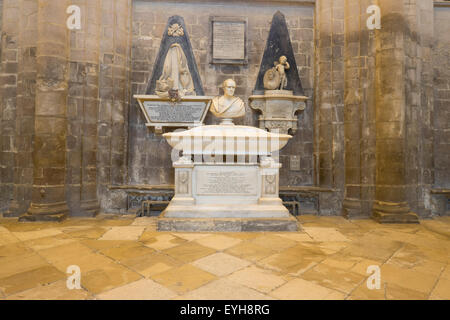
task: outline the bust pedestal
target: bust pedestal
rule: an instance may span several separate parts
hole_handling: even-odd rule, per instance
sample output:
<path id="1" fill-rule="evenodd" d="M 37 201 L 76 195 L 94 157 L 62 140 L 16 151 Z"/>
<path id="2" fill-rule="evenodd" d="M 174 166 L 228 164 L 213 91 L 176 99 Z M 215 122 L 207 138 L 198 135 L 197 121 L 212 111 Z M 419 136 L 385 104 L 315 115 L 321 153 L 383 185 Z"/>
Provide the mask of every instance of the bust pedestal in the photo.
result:
<path id="1" fill-rule="evenodd" d="M 173 163 L 175 170 L 175 195 L 169 205 L 158 220 L 158 230 L 163 231 L 298 231 L 297 220 L 291 216 L 279 197 L 279 169 L 281 165 L 271 156 L 273 152 L 282 148 L 291 136 L 282 134 L 275 134 L 253 127 L 232 125 L 225 120 L 221 125 L 203 126 L 184 131 L 164 134 L 170 145 L 176 149 L 183 150 L 183 156 Z"/>

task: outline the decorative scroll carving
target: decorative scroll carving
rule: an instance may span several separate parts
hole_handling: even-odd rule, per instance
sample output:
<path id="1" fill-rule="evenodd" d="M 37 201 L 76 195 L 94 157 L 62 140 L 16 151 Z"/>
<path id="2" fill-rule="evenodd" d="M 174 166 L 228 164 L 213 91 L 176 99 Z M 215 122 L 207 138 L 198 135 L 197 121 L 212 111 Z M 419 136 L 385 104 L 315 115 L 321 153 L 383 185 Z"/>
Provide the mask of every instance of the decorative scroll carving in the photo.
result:
<path id="1" fill-rule="evenodd" d="M 188 186 L 189 178 L 189 172 L 185 171 L 179 171 L 178 174 L 178 184 L 177 188 L 179 193 L 182 194 L 187 194 L 189 189 L 189 184 Z"/>
<path id="2" fill-rule="evenodd" d="M 291 91 L 285 90 L 266 90 L 265 95 L 251 96 L 249 97 L 250 103 L 249 102 L 251 108 L 259 111 L 262 113 L 259 118 L 259 127 L 262 129 L 267 129 L 272 132 L 276 129 L 278 133 L 288 133 L 289 130 L 293 134 L 295 134 L 297 127 L 297 117 L 296 112 L 301 111 L 305 109 L 305 101 L 308 97 L 300 96 L 293 96 Z"/>
<path id="3" fill-rule="evenodd" d="M 272 174 L 274 175 L 266 175 L 265 178 L 265 193 L 268 194 L 275 194 L 276 192 L 276 175 Z"/>

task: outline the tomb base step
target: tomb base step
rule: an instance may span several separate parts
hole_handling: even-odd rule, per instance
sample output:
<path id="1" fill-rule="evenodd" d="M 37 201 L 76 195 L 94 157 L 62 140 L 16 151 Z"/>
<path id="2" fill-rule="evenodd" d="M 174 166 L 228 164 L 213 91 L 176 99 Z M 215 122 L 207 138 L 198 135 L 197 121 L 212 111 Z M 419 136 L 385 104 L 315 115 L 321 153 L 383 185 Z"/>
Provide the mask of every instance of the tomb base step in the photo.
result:
<path id="1" fill-rule="evenodd" d="M 293 216 L 274 218 L 175 218 L 165 217 L 164 212 L 157 222 L 157 231 L 186 232 L 271 232 L 295 232 L 300 230 L 299 223 Z"/>
<path id="2" fill-rule="evenodd" d="M 290 217 L 290 213 L 282 204 L 281 200 L 277 201 L 273 201 L 270 205 L 265 203 L 263 204 L 241 204 L 237 205 L 223 204 L 192 204 L 170 203 L 168 207 L 162 212 L 166 218 L 286 218 Z"/>

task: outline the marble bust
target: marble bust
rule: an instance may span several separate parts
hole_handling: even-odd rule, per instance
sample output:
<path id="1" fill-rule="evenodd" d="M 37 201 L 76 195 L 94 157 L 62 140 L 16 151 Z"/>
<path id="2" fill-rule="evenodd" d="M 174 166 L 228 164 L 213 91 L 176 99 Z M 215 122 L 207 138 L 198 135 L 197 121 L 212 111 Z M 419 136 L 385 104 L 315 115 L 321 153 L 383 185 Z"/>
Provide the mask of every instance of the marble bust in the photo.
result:
<path id="1" fill-rule="evenodd" d="M 221 118 L 229 119 L 243 117 L 245 114 L 245 105 L 243 101 L 238 97 L 234 96 L 236 85 L 235 81 L 231 79 L 228 79 L 223 82 L 222 87 L 224 92 L 224 96 L 218 96 L 213 98 L 211 105 L 210 110 L 216 117 Z"/>

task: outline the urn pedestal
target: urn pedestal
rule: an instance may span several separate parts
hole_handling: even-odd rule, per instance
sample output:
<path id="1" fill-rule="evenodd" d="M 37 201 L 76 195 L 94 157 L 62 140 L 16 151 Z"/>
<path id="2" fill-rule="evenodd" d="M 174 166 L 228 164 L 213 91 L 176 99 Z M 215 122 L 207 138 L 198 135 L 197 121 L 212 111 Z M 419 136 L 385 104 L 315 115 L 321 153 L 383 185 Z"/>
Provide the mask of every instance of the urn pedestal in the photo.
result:
<path id="1" fill-rule="evenodd" d="M 262 129 L 266 129 L 271 132 L 275 132 L 287 134 L 290 129 L 292 134 L 295 134 L 297 127 L 297 117 L 296 113 L 305 109 L 305 102 L 308 98 L 305 96 L 294 96 L 293 91 L 287 90 L 265 90 L 264 95 L 253 95 L 249 97 L 250 105 L 252 109 L 260 111 L 261 115 L 259 117 L 259 127 Z"/>

